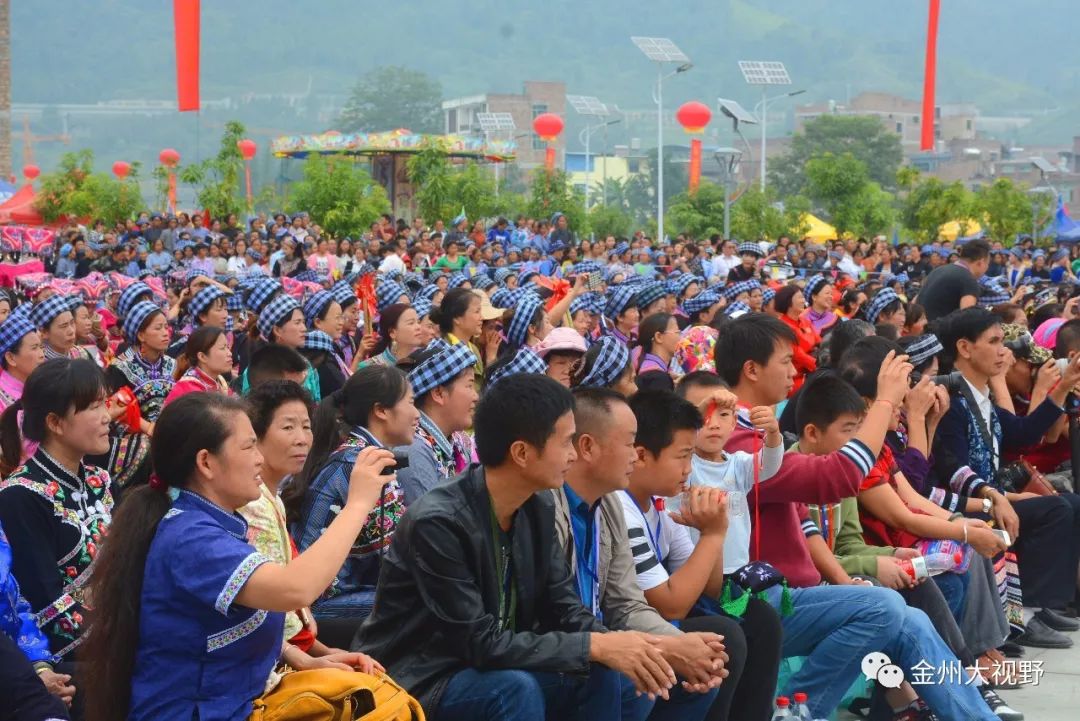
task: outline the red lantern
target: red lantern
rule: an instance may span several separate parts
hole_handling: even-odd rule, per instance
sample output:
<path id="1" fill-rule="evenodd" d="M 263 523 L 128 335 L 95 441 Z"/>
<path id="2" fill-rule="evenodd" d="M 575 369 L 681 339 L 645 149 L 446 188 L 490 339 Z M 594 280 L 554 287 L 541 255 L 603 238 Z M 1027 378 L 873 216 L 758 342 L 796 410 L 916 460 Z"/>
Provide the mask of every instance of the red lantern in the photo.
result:
<path id="1" fill-rule="evenodd" d="M 243 139 L 237 142 L 237 146 L 242 156 L 246 160 L 251 160 L 256 155 L 257 145 L 252 139 Z"/>
<path id="2" fill-rule="evenodd" d="M 533 129 L 540 138 L 546 142 L 553 142 L 562 131 L 564 127 L 564 123 L 561 117 L 552 113 L 544 113 L 533 119 Z"/>
<path id="3" fill-rule="evenodd" d="M 23 166 L 23 173 L 26 178 L 31 182 L 35 179 L 40 175 L 40 171 L 39 167 L 33 164 L 28 164 Z"/>
<path id="4" fill-rule="evenodd" d="M 180 160 L 180 156 L 179 152 L 171 148 L 165 148 L 159 154 L 159 161 L 164 165 L 170 167 L 177 165 Z"/>
<path id="5" fill-rule="evenodd" d="M 130 172 L 131 166 L 128 162 L 118 160 L 113 163 L 112 167 L 112 171 L 118 178 L 122 180 L 126 178 Z"/>
<path id="6" fill-rule="evenodd" d="M 693 133 L 701 133 L 711 120 L 711 111 L 707 105 L 697 101 L 689 101 L 680 106 L 676 113 L 676 119 L 683 127 L 686 132 Z"/>

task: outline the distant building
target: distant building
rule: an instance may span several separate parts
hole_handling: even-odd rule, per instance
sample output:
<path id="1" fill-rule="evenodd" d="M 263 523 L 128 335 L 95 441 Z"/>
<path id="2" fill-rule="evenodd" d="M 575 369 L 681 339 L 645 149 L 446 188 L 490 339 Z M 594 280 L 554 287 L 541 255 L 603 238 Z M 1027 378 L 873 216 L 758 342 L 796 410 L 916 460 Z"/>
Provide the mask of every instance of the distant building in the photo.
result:
<path id="1" fill-rule="evenodd" d="M 916 152 L 920 144 L 921 136 L 922 109 L 920 101 L 880 92 L 862 92 L 845 105 L 831 101 L 797 107 L 795 111 L 796 132 L 802 132 L 807 121 L 825 115 L 870 116 L 880 118 L 887 129 L 899 136 L 906 153 Z M 976 120 L 980 112 L 973 104 L 943 104 L 935 108 L 934 131 L 935 141 L 950 141 L 956 139 L 974 139 L 976 135 Z"/>
<path id="2" fill-rule="evenodd" d="M 517 153 L 518 163 L 526 169 L 543 164 L 546 145 L 532 130 L 532 121 L 538 115 L 549 112 L 566 117 L 566 88 L 563 82 L 535 81 L 525 81 L 522 94 L 502 94 L 492 93 L 454 98 L 443 102 L 444 131 L 449 134 L 483 134 L 477 117 L 477 113 L 510 113 L 517 128 L 512 134 L 518 147 Z M 553 145 L 561 156 L 565 149 L 565 132 Z"/>

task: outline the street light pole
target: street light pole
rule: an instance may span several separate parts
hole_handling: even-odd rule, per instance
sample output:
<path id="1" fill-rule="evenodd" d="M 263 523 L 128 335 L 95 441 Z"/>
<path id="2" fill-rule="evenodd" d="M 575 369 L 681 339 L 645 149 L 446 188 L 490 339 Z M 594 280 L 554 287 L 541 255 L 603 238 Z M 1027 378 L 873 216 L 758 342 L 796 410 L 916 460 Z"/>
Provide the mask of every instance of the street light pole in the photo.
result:
<path id="1" fill-rule="evenodd" d="M 664 78 L 662 65 L 659 65 L 656 100 L 658 110 L 657 127 L 658 136 L 657 151 L 657 221 L 658 225 L 657 240 L 662 246 L 664 237 L 664 226 L 663 163 L 663 110 L 662 87 Z"/>
<path id="2" fill-rule="evenodd" d="M 767 162 L 766 158 L 767 138 L 767 109 L 768 99 L 766 95 L 767 86 L 763 86 L 762 96 L 761 127 L 760 171 L 760 188 L 763 194 L 766 186 L 766 176 Z"/>
<path id="3" fill-rule="evenodd" d="M 589 209 L 590 191 L 590 141 L 592 128 L 586 127 L 578 137 L 580 142 L 583 135 L 584 137 L 583 143 L 585 148 L 585 182 L 584 199 L 586 213 Z"/>

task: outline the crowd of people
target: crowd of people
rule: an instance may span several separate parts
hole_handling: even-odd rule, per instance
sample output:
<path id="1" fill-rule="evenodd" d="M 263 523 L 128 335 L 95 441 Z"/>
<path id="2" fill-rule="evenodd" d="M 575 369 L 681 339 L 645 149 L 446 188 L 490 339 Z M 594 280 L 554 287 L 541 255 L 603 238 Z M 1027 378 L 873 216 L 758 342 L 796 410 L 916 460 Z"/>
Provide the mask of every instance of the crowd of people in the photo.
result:
<path id="1" fill-rule="evenodd" d="M 48 273 L 0 294 L 0 690 L 0 719 L 238 721 L 298 690 L 397 684 L 419 703 L 409 712 L 437 719 L 679 719 L 766 721 L 790 697 L 817 720 L 850 703 L 873 719 L 1023 721 L 998 690 L 1039 693 L 1016 663 L 1028 649 L 1072 647 L 1080 582 L 1080 496 L 1075 494 L 1070 425 L 1080 381 L 1080 264 L 1076 247 L 1045 250 L 1019 239 L 1011 248 L 980 239 L 922 246 L 860 240 L 743 242 L 721 239 L 578 238 L 564 216 L 496 222 L 379 220 L 360 239 L 333 239 L 304 213 L 240 220 L 148 214 L 116 228 L 72 226 L 60 232 Z M 884 654 L 905 674 L 903 683 L 864 682 L 862 660 L 870 653 Z M 96 273 L 107 288 L 94 298 L 64 284 Z"/>

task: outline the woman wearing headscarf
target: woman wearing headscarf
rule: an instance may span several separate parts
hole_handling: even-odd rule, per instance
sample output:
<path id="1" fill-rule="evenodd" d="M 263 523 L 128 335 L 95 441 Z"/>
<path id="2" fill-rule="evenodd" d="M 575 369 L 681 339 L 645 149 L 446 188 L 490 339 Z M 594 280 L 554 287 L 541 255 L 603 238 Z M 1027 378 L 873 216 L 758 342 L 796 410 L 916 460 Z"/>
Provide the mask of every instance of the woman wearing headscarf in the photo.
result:
<path id="1" fill-rule="evenodd" d="M 806 303 L 805 316 L 819 336 L 823 336 L 836 325 L 840 318 L 833 312 L 834 304 L 834 286 L 826 275 L 815 275 L 808 280 L 803 291 Z"/>
<path id="2" fill-rule="evenodd" d="M 256 325 L 259 334 L 264 342 L 282 345 L 296 350 L 300 349 L 306 338 L 306 329 L 302 310 L 298 302 L 290 296 L 283 294 L 274 296 L 260 311 Z M 305 377 L 304 387 L 314 399 L 322 399 L 318 373 L 309 364 L 308 372 Z M 241 393 L 246 394 L 249 390 L 247 375 L 245 370 L 241 383 Z"/>
<path id="3" fill-rule="evenodd" d="M 634 382 L 634 371 L 629 351 L 625 345 L 612 336 L 603 336 L 590 347 L 573 379 L 573 387 L 591 387 L 610 388 L 628 397 L 634 394 L 637 388 Z"/>
<path id="4" fill-rule="evenodd" d="M 188 337 L 198 328 L 205 326 L 211 326 L 227 330 L 229 325 L 229 313 L 227 305 L 227 298 L 231 294 L 220 286 L 210 285 L 199 290 L 188 302 L 186 308 L 189 320 L 186 326 L 177 334 L 177 338 L 172 342 L 167 350 L 167 355 L 175 359 L 182 354 Z"/>
<path id="5" fill-rule="evenodd" d="M 175 360 L 165 354 L 169 341 L 169 332 L 164 311 L 152 303 L 144 301 L 135 305 L 124 318 L 123 331 L 129 346 L 105 371 L 106 382 L 111 395 L 110 407 L 115 419 L 110 430 L 111 448 L 108 456 L 94 459 L 108 469 L 116 483 L 122 487 L 146 481 L 149 473 L 148 454 L 153 425 L 174 383 Z M 123 389 L 135 401 L 126 401 L 115 395 Z M 134 402 L 138 412 L 128 406 Z"/>

